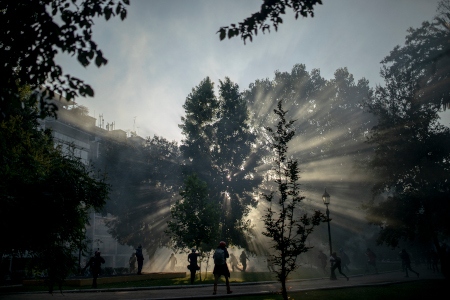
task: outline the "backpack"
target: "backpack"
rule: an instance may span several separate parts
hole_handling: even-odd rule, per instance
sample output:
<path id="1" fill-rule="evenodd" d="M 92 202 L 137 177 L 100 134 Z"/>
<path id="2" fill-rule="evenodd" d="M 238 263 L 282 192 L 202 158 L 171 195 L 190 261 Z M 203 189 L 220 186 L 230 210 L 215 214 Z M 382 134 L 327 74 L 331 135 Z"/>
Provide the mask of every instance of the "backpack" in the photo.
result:
<path id="1" fill-rule="evenodd" d="M 225 253 L 224 249 L 218 248 L 217 248 L 213 256 L 214 260 L 214 264 L 219 265 L 224 265 L 226 263 L 225 258 Z"/>

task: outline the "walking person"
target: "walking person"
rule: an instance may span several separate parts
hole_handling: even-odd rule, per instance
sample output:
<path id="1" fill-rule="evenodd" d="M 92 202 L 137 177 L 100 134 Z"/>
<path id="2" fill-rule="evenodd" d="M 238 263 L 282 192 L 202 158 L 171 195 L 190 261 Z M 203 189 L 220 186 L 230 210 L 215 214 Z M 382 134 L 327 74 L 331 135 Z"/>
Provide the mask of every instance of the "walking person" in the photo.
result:
<path id="1" fill-rule="evenodd" d="M 230 264 L 233 272 L 235 271 L 235 267 L 238 271 L 239 270 L 238 265 L 238 261 L 236 257 L 231 252 L 230 257 Z"/>
<path id="2" fill-rule="evenodd" d="M 135 254 L 137 262 L 138 262 L 138 268 L 137 275 L 142 275 L 142 271 L 144 258 L 142 250 L 142 246 L 140 244 L 136 250 L 136 254 Z"/>
<path id="3" fill-rule="evenodd" d="M 330 263 L 332 264 L 331 271 L 332 275 L 330 276 L 334 279 L 336 279 L 335 270 L 338 269 L 339 273 L 344 276 L 347 280 L 348 282 L 349 278 L 342 272 L 341 267 L 341 262 L 342 262 L 341 258 L 337 256 L 336 252 L 333 252 L 330 258 Z"/>
<path id="4" fill-rule="evenodd" d="M 402 250 L 399 254 L 400 257 L 402 262 L 402 269 L 405 271 L 406 275 L 405 277 L 409 277 L 408 273 L 408 269 L 409 270 L 417 275 L 417 277 L 419 277 L 419 273 L 415 271 L 411 268 L 411 262 L 409 254 L 407 253 L 405 249 L 402 249 Z"/>
<path id="5" fill-rule="evenodd" d="M 242 251 L 241 255 L 240 256 L 240 261 L 242 265 L 242 272 L 245 272 L 247 267 L 247 260 L 249 260 L 245 252 L 246 251 Z"/>
<path id="6" fill-rule="evenodd" d="M 175 267 L 176 263 L 177 265 L 177 260 L 174 254 L 175 253 L 172 253 L 169 259 L 170 269 L 172 271 L 174 271 Z"/>
<path id="7" fill-rule="evenodd" d="M 216 295 L 217 291 L 217 284 L 219 279 L 222 275 L 225 277 L 227 290 L 227 294 L 231 294 L 232 292 L 230 288 L 229 277 L 230 277 L 230 273 L 225 259 L 229 257 L 229 254 L 224 241 L 221 241 L 215 252 L 213 256 L 214 262 L 214 268 L 213 272 L 214 276 L 214 288 L 213 295 Z"/>
<path id="8" fill-rule="evenodd" d="M 190 270 L 191 276 L 191 284 L 193 284 L 195 279 L 196 271 L 201 269 L 200 268 L 198 265 L 198 262 L 197 262 L 199 254 L 197 253 L 195 248 L 192 248 L 191 251 L 193 251 L 189 254 L 187 259 L 189 263 L 188 268 Z"/>
<path id="9" fill-rule="evenodd" d="M 90 259 L 86 265 L 83 269 L 83 273 L 85 271 L 88 266 L 93 276 L 93 281 L 92 288 L 97 288 L 97 279 L 101 271 L 101 264 L 102 264 L 106 263 L 103 257 L 101 257 L 101 252 L 96 250 L 94 256 L 90 258 Z"/>

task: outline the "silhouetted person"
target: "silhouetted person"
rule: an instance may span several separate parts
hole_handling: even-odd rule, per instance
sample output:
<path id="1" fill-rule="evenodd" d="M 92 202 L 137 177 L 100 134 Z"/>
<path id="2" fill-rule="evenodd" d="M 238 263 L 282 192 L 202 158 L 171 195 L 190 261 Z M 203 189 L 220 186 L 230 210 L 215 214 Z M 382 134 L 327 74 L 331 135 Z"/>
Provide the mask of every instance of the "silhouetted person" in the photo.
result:
<path id="1" fill-rule="evenodd" d="M 378 274 L 378 272 L 376 264 L 376 256 L 370 248 L 367 248 L 365 255 L 367 256 L 367 260 L 365 273 L 368 273 L 369 271 L 369 266 L 373 266 L 375 270 L 376 274 Z"/>
<path id="2" fill-rule="evenodd" d="M 138 267 L 137 274 L 140 275 L 142 274 L 142 271 L 144 258 L 142 250 L 142 246 L 140 244 L 137 249 L 135 254 L 138 265 Z"/>
<path id="3" fill-rule="evenodd" d="M 326 274 L 327 271 L 326 269 L 327 263 L 327 257 L 323 252 L 322 250 L 319 250 L 318 258 L 320 263 L 320 266 Z"/>
<path id="4" fill-rule="evenodd" d="M 229 257 L 229 254 L 226 247 L 226 243 L 223 241 L 221 241 L 215 252 L 213 256 L 214 262 L 214 268 L 213 272 L 214 276 L 214 288 L 213 295 L 216 295 L 217 291 L 217 284 L 219 279 L 222 275 L 225 277 L 227 290 L 227 294 L 231 294 L 232 292 L 230 288 L 229 277 L 230 277 L 230 273 L 225 259 Z"/>
<path id="5" fill-rule="evenodd" d="M 340 257 L 337 256 L 336 252 L 333 252 L 331 256 L 330 257 L 330 262 L 332 266 L 331 269 L 331 277 L 332 279 L 336 279 L 335 270 L 338 269 L 339 273 L 345 277 L 346 277 L 347 281 L 350 279 L 343 273 L 341 269 L 341 265 L 342 261 Z"/>
<path id="6" fill-rule="evenodd" d="M 235 267 L 238 271 L 239 270 L 238 265 L 238 261 L 236 257 L 235 258 L 234 254 L 230 254 L 230 259 L 229 261 L 233 272 L 235 271 Z"/>
<path id="7" fill-rule="evenodd" d="M 133 252 L 130 258 L 129 259 L 129 273 L 134 273 L 136 268 L 136 256 L 134 252 Z"/>
<path id="8" fill-rule="evenodd" d="M 346 271 L 344 270 L 350 271 L 348 267 L 349 263 L 350 265 L 350 260 L 348 256 L 343 249 L 344 248 L 340 248 L 340 252 L 339 255 L 341 259 L 341 265 L 343 270 Z"/>
<path id="9" fill-rule="evenodd" d="M 419 277 L 419 273 L 415 271 L 411 268 L 411 262 L 409 254 L 407 253 L 405 249 L 403 249 L 399 254 L 400 257 L 402 262 L 402 269 L 406 272 L 406 276 L 404 277 L 409 277 L 408 273 L 408 269 L 409 270 L 417 275 L 417 277 Z"/>
<path id="10" fill-rule="evenodd" d="M 92 257 L 90 259 L 86 265 L 83 269 L 83 273 L 85 271 L 88 266 L 93 276 L 93 282 L 92 286 L 93 288 L 97 288 L 97 279 L 101 271 L 101 264 L 102 264 L 106 263 L 103 257 L 101 257 L 101 252 L 99 251 L 95 251 L 95 255 Z"/>
<path id="11" fill-rule="evenodd" d="M 174 271 L 175 267 L 176 263 L 177 265 L 177 260 L 174 254 L 175 253 L 172 253 L 169 259 L 170 269 L 172 271 Z"/>
<path id="12" fill-rule="evenodd" d="M 187 259 L 189 263 L 188 269 L 190 270 L 191 276 L 191 284 L 193 284 L 195 279 L 196 271 L 200 269 L 197 262 L 199 254 L 197 253 L 195 248 L 192 248 L 191 251 L 193 251 L 189 254 Z"/>
<path id="13" fill-rule="evenodd" d="M 273 266 L 273 258 L 271 256 L 267 255 L 266 257 L 267 267 L 268 268 L 270 272 L 274 272 L 275 270 Z"/>
<path id="14" fill-rule="evenodd" d="M 245 272 L 247 267 L 247 260 L 249 260 L 245 252 L 246 251 L 242 251 L 241 255 L 240 256 L 240 261 L 242 265 L 242 271 Z"/>

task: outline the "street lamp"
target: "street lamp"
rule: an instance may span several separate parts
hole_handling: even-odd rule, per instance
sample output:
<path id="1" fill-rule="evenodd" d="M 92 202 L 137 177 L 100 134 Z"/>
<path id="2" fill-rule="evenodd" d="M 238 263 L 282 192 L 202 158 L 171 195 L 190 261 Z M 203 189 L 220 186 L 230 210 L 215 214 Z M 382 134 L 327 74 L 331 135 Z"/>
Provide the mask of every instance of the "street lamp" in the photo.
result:
<path id="1" fill-rule="evenodd" d="M 329 244 L 330 252 L 330 258 L 332 254 L 331 231 L 330 230 L 330 222 L 328 205 L 330 204 L 330 197 L 325 188 L 325 191 L 322 197 L 323 201 L 326 206 L 326 210 L 328 229 Z M 332 266 L 330 262 L 330 279 L 332 280 L 336 279 L 336 278 L 335 274 L 331 271 Z"/>

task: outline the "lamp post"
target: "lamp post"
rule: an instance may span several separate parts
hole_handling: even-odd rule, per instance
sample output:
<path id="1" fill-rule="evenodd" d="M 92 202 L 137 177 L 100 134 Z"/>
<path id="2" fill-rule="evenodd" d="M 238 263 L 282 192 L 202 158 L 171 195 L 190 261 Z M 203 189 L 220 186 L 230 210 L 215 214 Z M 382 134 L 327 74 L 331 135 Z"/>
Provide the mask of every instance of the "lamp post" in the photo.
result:
<path id="1" fill-rule="evenodd" d="M 330 222 L 328 205 L 330 204 L 330 197 L 325 188 L 325 191 L 322 197 L 323 201 L 326 206 L 326 210 L 328 229 L 329 244 L 330 252 L 330 258 L 332 254 L 331 231 L 330 230 Z M 332 280 L 336 279 L 336 278 L 335 274 L 331 271 L 332 266 L 330 261 L 330 279 Z"/>

